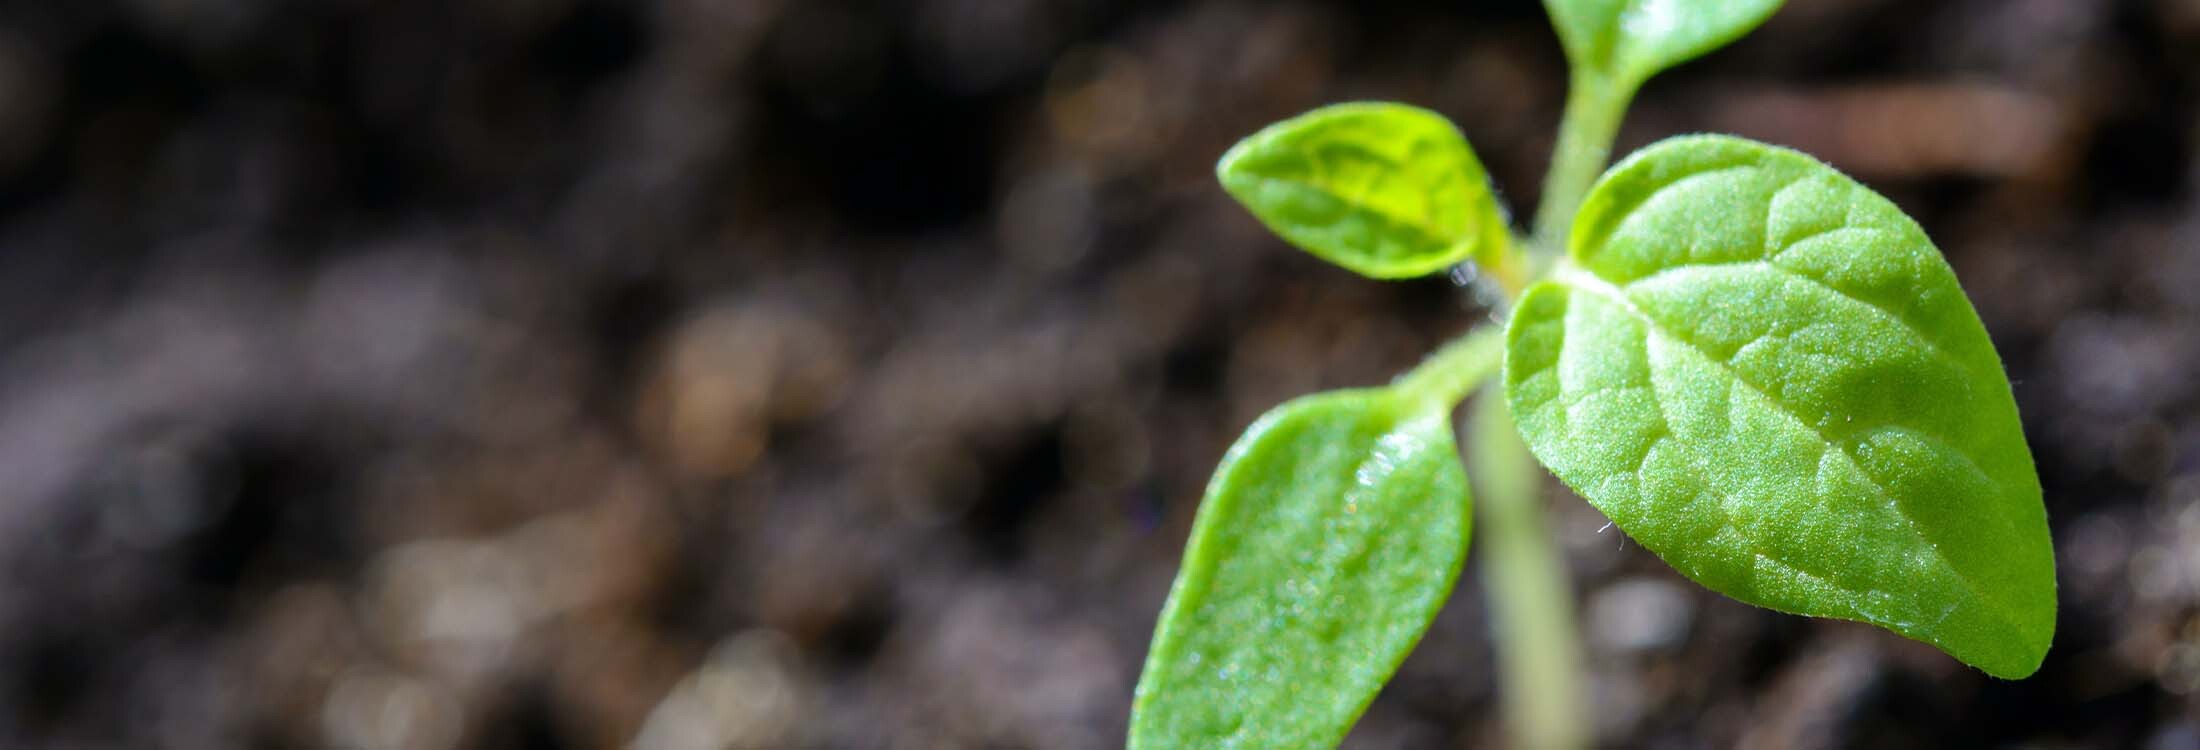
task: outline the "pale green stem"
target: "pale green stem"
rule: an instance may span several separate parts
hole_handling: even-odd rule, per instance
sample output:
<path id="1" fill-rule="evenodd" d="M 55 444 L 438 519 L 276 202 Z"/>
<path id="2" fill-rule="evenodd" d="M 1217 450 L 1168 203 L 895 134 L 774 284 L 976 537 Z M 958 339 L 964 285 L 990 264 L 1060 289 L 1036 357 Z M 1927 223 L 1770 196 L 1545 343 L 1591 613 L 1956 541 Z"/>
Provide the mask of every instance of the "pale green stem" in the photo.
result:
<path id="1" fill-rule="evenodd" d="M 1538 252 L 1551 256 L 1564 252 L 1567 233 L 1584 197 L 1609 161 L 1622 117 L 1639 84 L 1577 69 L 1570 82 L 1565 110 L 1535 220 L 1535 239 Z"/>
<path id="2" fill-rule="evenodd" d="M 1584 747 L 1589 739 L 1579 635 L 1564 557 L 1553 544 L 1541 510 L 1541 469 L 1519 437 L 1501 392 L 1489 392 L 1476 400 L 1469 426 L 1469 466 L 1477 513 L 1477 545 L 1483 558 L 1481 573 L 1487 586 L 1501 686 L 1500 698 L 1511 737 L 1509 747 L 1563 749 Z"/>
<path id="3" fill-rule="evenodd" d="M 1455 407 L 1494 373 L 1502 364 L 1503 333 L 1500 329 L 1485 326 L 1477 328 L 1451 341 L 1424 359 L 1422 363 L 1395 381 L 1394 391 L 1410 398 L 1428 399 L 1449 409 Z"/>
<path id="4" fill-rule="evenodd" d="M 1481 265 L 1481 277 L 1497 290 L 1506 307 L 1520 296 L 1527 286 L 1535 280 L 1535 262 L 1520 249 L 1527 247 L 1527 240 L 1507 233 L 1507 244 L 1491 259 Z"/>
<path id="5" fill-rule="evenodd" d="M 1541 467 L 1522 442 L 1501 391 L 1480 398 L 1474 408 L 1469 431 L 1469 474 L 1475 488 L 1478 544 L 1484 559 L 1482 573 L 1488 591 L 1504 709 L 1512 746 L 1567 750 L 1586 746 L 1591 738 L 1585 714 L 1584 661 L 1565 558 L 1554 544 L 1541 507 Z M 1534 227 L 1533 276 L 1540 277 L 1559 263 L 1574 218 L 1588 192 L 1609 161 L 1620 123 L 1638 83 L 1578 71 L 1570 82 L 1566 108 Z M 1504 286 L 1514 295 L 1523 284 L 1516 280 Z M 1516 265 L 1524 260 L 1516 255 L 1507 259 Z"/>
<path id="6" fill-rule="evenodd" d="M 1520 438 L 1501 390 L 1482 396 L 1474 406 L 1468 437 L 1468 469 L 1474 487 L 1477 545 L 1484 560 L 1482 572 L 1488 591 L 1502 699 L 1512 746 L 1569 750 L 1586 746 L 1591 737 L 1585 712 L 1584 661 L 1565 558 L 1554 544 L 1541 507 L 1541 467 Z M 1571 79 L 1563 121 L 1535 221 L 1533 251 L 1524 253 L 1515 241 L 1486 270 L 1510 302 L 1527 286 L 1559 265 L 1567 235 L 1585 197 L 1608 163 L 1622 117 L 1640 82 L 1578 71 Z M 1446 406 L 1456 405 L 1499 370 L 1503 358 L 1501 330 L 1484 327 L 1455 339 L 1397 381 L 1396 389 L 1411 398 L 1437 399 Z"/>

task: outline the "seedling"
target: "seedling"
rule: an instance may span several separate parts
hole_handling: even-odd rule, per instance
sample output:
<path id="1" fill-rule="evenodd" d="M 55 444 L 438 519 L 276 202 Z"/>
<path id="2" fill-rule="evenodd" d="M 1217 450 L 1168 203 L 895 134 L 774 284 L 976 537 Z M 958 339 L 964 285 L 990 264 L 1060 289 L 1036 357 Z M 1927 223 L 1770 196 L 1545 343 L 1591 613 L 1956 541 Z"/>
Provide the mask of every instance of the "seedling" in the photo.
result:
<path id="1" fill-rule="evenodd" d="M 1541 747 L 1581 744 L 1579 658 L 1564 577 L 1537 514 L 1537 460 L 1636 541 L 1694 581 L 1743 602 L 1795 614 L 1863 621 L 1929 644 L 1997 678 L 2018 679 L 2037 671 L 2054 633 L 2057 584 L 2040 488 L 2001 361 L 1951 269 L 1917 224 L 1886 199 L 1805 154 L 1735 137 L 1703 134 L 1666 139 L 1603 170 L 1625 105 L 1652 74 L 1726 44 L 1769 18 L 1780 0 L 1544 0 L 1572 67 L 1568 105 L 1532 240 L 1515 237 L 1468 142 L 1440 115 L 1396 103 L 1343 103 L 1275 124 L 1231 148 L 1217 167 L 1222 185 L 1279 236 L 1320 258 L 1374 279 L 1414 278 L 1466 263 L 1505 300 L 1506 324 L 1470 331 L 1388 386 L 1304 396 L 1263 415 L 1227 453 L 1207 491 L 1135 695 L 1131 747 L 1334 747 L 1429 625 L 1462 568 L 1472 523 L 1468 476 L 1454 441 L 1453 410 L 1483 385 L 1502 384 L 1501 398 L 1478 399 L 1468 446 L 1482 508 L 1502 671 L 1516 743 Z"/>

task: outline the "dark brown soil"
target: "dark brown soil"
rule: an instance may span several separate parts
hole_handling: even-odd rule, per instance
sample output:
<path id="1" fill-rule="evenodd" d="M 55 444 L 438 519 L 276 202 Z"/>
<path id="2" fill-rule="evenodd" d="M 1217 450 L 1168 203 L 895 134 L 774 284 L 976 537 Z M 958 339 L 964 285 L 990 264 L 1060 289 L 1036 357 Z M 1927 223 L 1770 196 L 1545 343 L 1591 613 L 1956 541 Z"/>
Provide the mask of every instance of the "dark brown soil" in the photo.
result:
<path id="1" fill-rule="evenodd" d="M 1271 238 L 1213 185 L 1210 165 L 1230 142 L 1272 120 L 1340 99 L 1395 98 L 1438 109 L 1462 125 L 1519 216 L 1530 212 L 1563 94 L 1563 63 L 1537 2 L 1175 3 L 1084 0 L 464 0 L 25 2 L 0 4 L 0 706 L 0 747 L 790 748 L 1118 746 L 1144 649 L 1207 475 L 1234 434 L 1269 405 L 1317 389 L 1379 383 L 1487 312 L 1444 279 L 1376 284 L 1327 267 Z M 2057 644 L 2037 677 L 2002 683 L 1889 633 L 1759 611 L 1696 588 L 1562 491 L 1550 503 L 1585 615 L 1596 695 L 1581 711 L 1604 745 L 1630 747 L 2200 747 L 2200 165 L 2200 7 L 2189 2 L 1796 0 L 1757 35 L 1651 83 L 1627 123 L 1623 149 L 1683 131 L 1727 131 L 1807 149 L 1883 191 L 1925 224 L 1969 288 L 2008 365 L 2045 484 L 2064 592 Z M 1502 747 L 1478 568 L 1347 745 L 1360 748 Z"/>

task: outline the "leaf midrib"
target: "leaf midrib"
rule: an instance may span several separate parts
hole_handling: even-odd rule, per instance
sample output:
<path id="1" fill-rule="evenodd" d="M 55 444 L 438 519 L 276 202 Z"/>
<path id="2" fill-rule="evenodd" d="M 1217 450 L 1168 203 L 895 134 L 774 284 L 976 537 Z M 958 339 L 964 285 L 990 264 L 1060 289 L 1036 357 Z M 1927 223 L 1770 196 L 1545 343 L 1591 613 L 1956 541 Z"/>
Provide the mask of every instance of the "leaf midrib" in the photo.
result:
<path id="1" fill-rule="evenodd" d="M 1415 234 L 1419 244 L 1440 247 L 1448 247 L 1456 243 L 1444 239 L 1424 223 L 1373 207 L 1357 198 L 1349 197 L 1315 182 L 1290 177 L 1265 175 L 1256 173 L 1249 176 L 1264 187 L 1281 187 L 1312 192 L 1334 199 L 1348 208 L 1347 215 L 1360 214 L 1382 220 L 1401 230 Z M 1340 221 L 1321 224 L 1318 231 L 1331 231 Z"/>
<path id="2" fill-rule="evenodd" d="M 1974 596 L 2013 629 L 2031 636 L 2030 629 L 2022 618 L 2013 617 L 2011 611 L 1998 597 L 1988 596 L 1968 574 L 1954 565 L 1922 531 L 1897 498 L 1871 473 L 1865 470 L 1844 442 L 1831 440 L 1823 431 L 1742 376 L 1729 364 L 1711 356 L 1686 337 L 1678 336 L 1639 308 L 1614 284 L 1568 262 L 1563 261 L 1552 273 L 1552 281 L 1595 296 L 1616 306 L 1645 326 L 1646 330 L 1662 336 L 1694 352 L 1777 412 L 1808 430 L 1822 444 L 1839 453 L 1889 506 L 1919 542 L 1932 552 L 1934 559 Z"/>
<path id="3" fill-rule="evenodd" d="M 1373 216 L 1420 235 L 1420 240 L 1427 244 L 1447 247 L 1457 243 L 1437 227 L 1434 215 L 1425 215 L 1417 218 L 1381 209 L 1365 201 L 1366 194 L 1372 189 L 1372 183 L 1362 183 L 1357 195 L 1347 195 L 1329 187 L 1326 163 L 1310 143 L 1294 140 L 1279 140 L 1276 144 L 1295 154 L 1310 166 L 1306 177 L 1287 176 L 1249 168 L 1241 173 L 1266 186 L 1280 186 L 1314 192 L 1334 199 L 1348 207 L 1349 212 Z M 1383 152 L 1365 143 L 1347 139 L 1325 143 L 1325 147 L 1350 149 L 1358 152 L 1371 161 L 1395 167 L 1403 161 L 1398 155 Z M 1433 212 L 1438 207 L 1432 202 L 1426 202 L 1423 207 Z M 1425 139 L 1427 134 L 1414 134 L 1411 140 Z M 1472 235 L 1471 226 L 1463 235 Z M 1469 193 L 1473 190 L 1470 178 Z"/>

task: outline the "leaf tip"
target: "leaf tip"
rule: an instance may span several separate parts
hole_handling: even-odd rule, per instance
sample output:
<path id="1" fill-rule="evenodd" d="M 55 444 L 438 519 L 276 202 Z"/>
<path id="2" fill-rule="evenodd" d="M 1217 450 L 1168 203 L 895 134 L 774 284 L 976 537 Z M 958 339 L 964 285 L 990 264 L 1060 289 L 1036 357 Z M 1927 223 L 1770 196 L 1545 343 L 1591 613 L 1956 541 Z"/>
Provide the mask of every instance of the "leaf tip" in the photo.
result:
<path id="1" fill-rule="evenodd" d="M 2035 643 L 2027 643 L 2003 655 L 1992 658 L 1966 662 L 1997 679 L 2016 681 L 2030 677 L 2040 669 L 2049 650 L 2049 641 L 2042 641 Z"/>
<path id="2" fill-rule="evenodd" d="M 1952 649 L 1947 649 L 1960 660 L 1996 678 L 2007 680 L 2020 680 L 2030 677 L 2040 669 L 2052 645 L 2055 629 L 2056 608 L 2053 603 L 2051 583 L 2047 607 L 2025 613 L 2027 621 L 2014 631 L 1986 632 L 1970 634 L 1977 645 L 1959 654 Z"/>

